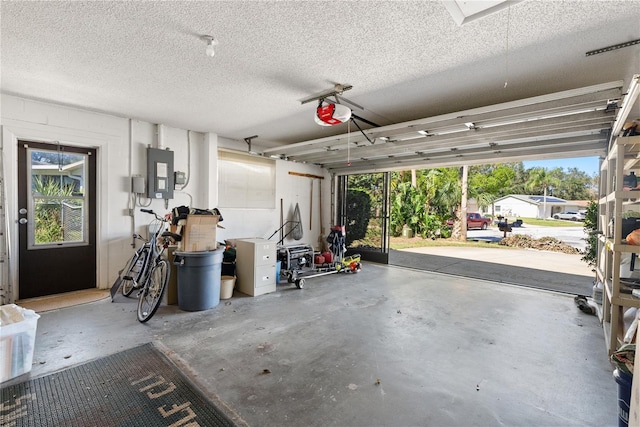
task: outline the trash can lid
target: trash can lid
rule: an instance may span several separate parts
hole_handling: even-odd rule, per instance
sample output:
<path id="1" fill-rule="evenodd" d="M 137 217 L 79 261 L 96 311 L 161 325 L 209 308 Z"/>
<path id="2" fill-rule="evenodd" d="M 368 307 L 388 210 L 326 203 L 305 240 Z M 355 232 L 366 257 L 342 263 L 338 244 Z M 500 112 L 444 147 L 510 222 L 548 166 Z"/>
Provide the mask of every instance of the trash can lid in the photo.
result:
<path id="1" fill-rule="evenodd" d="M 188 251 L 190 252 L 175 251 L 174 254 L 175 256 L 192 257 L 204 257 L 211 256 L 215 254 L 224 252 L 224 247 L 222 247 L 215 250 L 209 251 Z"/>

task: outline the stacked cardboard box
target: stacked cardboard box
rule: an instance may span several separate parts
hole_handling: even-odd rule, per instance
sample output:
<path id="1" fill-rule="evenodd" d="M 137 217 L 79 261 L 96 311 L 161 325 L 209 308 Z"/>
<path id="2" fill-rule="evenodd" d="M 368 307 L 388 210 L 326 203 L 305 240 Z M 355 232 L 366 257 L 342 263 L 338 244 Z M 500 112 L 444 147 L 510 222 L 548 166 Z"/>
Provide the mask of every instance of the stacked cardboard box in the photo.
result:
<path id="1" fill-rule="evenodd" d="M 178 228 L 182 227 L 178 232 L 182 237 L 179 250 L 185 252 L 208 251 L 217 249 L 216 232 L 219 216 L 213 215 L 188 215 L 186 220 L 180 220 L 185 223 L 182 226 L 179 222 Z"/>

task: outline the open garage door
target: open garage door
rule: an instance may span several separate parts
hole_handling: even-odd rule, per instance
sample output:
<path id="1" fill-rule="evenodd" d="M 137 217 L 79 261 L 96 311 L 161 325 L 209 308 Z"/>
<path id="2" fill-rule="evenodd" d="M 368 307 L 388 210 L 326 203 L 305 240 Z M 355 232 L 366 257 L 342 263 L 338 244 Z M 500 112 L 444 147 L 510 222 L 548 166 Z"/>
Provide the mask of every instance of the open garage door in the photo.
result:
<path id="1" fill-rule="evenodd" d="M 390 172 L 381 173 L 338 176 L 338 213 L 337 224 L 345 225 L 347 235 L 346 240 L 349 254 L 359 253 L 364 260 L 388 264 L 389 252 L 389 194 Z"/>

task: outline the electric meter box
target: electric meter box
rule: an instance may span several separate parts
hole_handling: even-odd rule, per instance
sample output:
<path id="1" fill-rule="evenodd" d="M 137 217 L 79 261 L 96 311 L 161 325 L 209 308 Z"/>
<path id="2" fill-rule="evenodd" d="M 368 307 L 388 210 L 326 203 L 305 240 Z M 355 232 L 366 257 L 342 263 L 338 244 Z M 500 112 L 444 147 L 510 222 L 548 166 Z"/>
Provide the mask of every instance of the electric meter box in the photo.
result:
<path id="1" fill-rule="evenodd" d="M 138 194 L 143 194 L 147 191 L 146 190 L 145 178 L 139 175 L 134 175 L 136 176 L 132 176 L 132 192 Z"/>
<path id="2" fill-rule="evenodd" d="M 154 199 L 173 199 L 174 185 L 174 155 L 173 151 L 153 148 L 147 148 L 147 170 L 148 180 L 147 197 Z"/>
<path id="3" fill-rule="evenodd" d="M 175 185 L 185 185 L 186 183 L 186 173 L 181 171 L 176 171 L 174 175 L 175 183 Z"/>

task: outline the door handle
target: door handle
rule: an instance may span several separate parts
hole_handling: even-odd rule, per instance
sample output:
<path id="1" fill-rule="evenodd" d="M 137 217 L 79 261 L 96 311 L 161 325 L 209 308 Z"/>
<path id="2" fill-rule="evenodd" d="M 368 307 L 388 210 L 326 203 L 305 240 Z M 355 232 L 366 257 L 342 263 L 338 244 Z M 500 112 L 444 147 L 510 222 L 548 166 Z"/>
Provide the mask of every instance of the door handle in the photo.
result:
<path id="1" fill-rule="evenodd" d="M 29 221 L 25 218 L 20 218 L 19 220 L 19 224 L 27 224 L 28 222 Z"/>
<path id="2" fill-rule="evenodd" d="M 22 215 L 23 215 L 27 214 L 27 210 L 26 208 L 22 208 L 19 210 L 19 214 Z"/>

